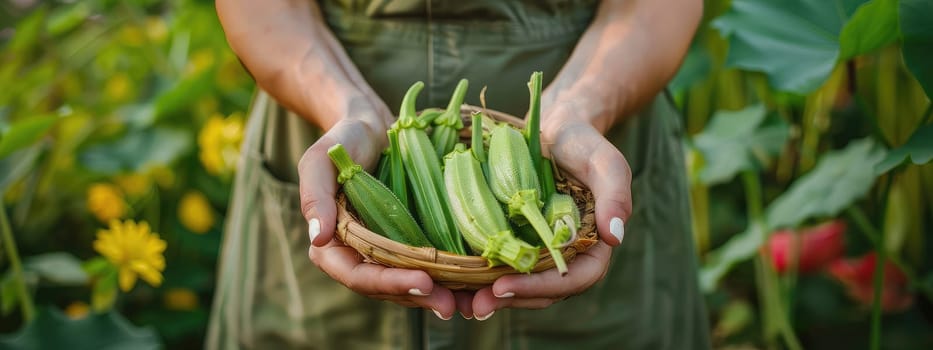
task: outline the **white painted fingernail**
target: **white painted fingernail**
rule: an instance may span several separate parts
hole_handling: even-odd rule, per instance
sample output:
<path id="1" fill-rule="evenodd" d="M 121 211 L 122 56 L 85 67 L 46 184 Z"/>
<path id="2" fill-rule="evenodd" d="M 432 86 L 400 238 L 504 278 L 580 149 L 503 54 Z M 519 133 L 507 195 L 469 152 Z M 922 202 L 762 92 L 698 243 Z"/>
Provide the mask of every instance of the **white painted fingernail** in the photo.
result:
<path id="1" fill-rule="evenodd" d="M 502 298 L 502 299 L 506 298 L 510 298 L 514 297 L 515 293 L 513 292 L 507 292 L 500 295 L 494 295 L 498 298 Z"/>
<path id="2" fill-rule="evenodd" d="M 426 296 L 430 294 L 428 294 L 423 292 L 419 289 L 415 288 L 411 288 L 413 289 L 409 289 L 408 293 L 411 295 L 416 296 Z"/>
<path id="3" fill-rule="evenodd" d="M 621 218 L 617 217 L 613 217 L 610 221 L 610 233 L 617 238 L 618 242 L 621 243 L 624 237 L 624 224 Z"/>
<path id="4" fill-rule="evenodd" d="M 309 230 L 308 232 L 310 240 L 313 241 L 316 236 L 320 233 L 320 223 L 318 219 L 314 218 L 309 221 Z"/>
<path id="5" fill-rule="evenodd" d="M 439 311 L 435 310 L 432 309 L 432 310 L 437 317 L 442 320 L 446 321 L 451 319 L 451 317 L 446 317 L 448 318 L 443 317 Z"/>
<path id="6" fill-rule="evenodd" d="M 490 318 L 495 312 L 496 311 L 492 311 L 488 314 L 483 316 L 478 316 L 480 315 L 475 316 L 478 321 L 484 321 Z"/>
<path id="7" fill-rule="evenodd" d="M 460 312 L 461 315 L 464 319 L 469 320 L 473 318 L 473 316 L 471 315 L 469 316 L 465 314 L 462 312 Z"/>

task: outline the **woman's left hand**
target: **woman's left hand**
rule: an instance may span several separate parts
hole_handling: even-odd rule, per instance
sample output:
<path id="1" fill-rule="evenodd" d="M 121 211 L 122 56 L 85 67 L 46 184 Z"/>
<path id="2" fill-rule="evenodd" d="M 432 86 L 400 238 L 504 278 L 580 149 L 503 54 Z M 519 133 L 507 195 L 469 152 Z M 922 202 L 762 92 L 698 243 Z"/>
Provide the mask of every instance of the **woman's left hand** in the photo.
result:
<path id="1" fill-rule="evenodd" d="M 551 159 L 567 174 L 585 184 L 594 193 L 597 229 L 600 239 L 594 246 L 576 256 L 568 266 L 568 274 L 562 277 L 555 268 L 540 273 L 507 275 L 497 279 L 493 285 L 476 291 L 469 311 L 458 305 L 461 312 L 471 311 L 478 320 L 485 320 L 498 309 L 510 307 L 515 308 L 540 309 L 571 296 L 580 294 L 602 279 L 608 270 L 612 247 L 620 244 L 624 236 L 624 222 L 628 220 L 632 207 L 630 186 L 631 172 L 626 160 L 619 150 L 585 119 L 577 115 L 579 109 L 574 109 L 572 104 L 558 104 L 542 120 L 542 148 L 549 150 Z"/>

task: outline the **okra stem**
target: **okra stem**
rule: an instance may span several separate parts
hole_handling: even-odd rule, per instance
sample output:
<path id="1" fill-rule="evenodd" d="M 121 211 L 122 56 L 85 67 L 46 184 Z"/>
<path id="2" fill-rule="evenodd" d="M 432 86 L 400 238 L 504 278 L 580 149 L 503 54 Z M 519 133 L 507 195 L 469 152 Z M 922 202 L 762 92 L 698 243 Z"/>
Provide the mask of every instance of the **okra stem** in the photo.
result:
<path id="1" fill-rule="evenodd" d="M 447 108 L 440 117 L 434 120 L 435 128 L 431 136 L 432 142 L 439 158 L 442 158 L 453 149 L 454 145 L 457 143 L 459 130 L 463 128 L 463 124 L 460 111 L 460 108 L 463 103 L 468 87 L 468 81 L 461 78 L 450 100 Z"/>
<path id="2" fill-rule="evenodd" d="M 473 155 L 478 161 L 480 163 L 484 176 L 488 177 L 489 171 L 488 172 L 487 156 L 485 151 L 485 147 L 483 139 L 483 130 L 482 115 L 479 113 L 471 113 L 471 148 Z"/>
<path id="3" fill-rule="evenodd" d="M 540 138 L 540 117 L 541 110 L 540 101 L 542 86 L 542 72 L 534 72 L 531 77 L 528 85 L 530 96 L 528 119 L 524 130 L 524 134 L 529 150 L 534 169 L 538 172 L 539 176 L 543 176 L 542 172 L 542 154 Z"/>
<path id="4" fill-rule="evenodd" d="M 336 144 L 329 149 L 327 153 L 332 160 L 335 166 L 338 170 L 338 175 L 337 179 L 338 183 L 343 184 L 359 172 L 363 171 L 361 166 L 355 163 L 344 148 L 342 144 Z"/>
<path id="5" fill-rule="evenodd" d="M 554 261 L 559 272 L 564 276 L 567 272 L 567 267 L 562 255 L 555 244 L 555 238 L 538 205 L 537 191 L 533 190 L 522 190 L 515 193 L 509 203 L 509 216 L 522 215 L 533 227 L 551 254 Z"/>
<path id="6" fill-rule="evenodd" d="M 433 123 L 436 119 L 442 115 L 444 111 L 440 109 L 436 108 L 432 108 L 428 109 L 424 109 L 418 117 L 425 125 L 429 125 Z"/>
<path id="7" fill-rule="evenodd" d="M 509 231 L 503 231 L 496 234 L 489 236 L 486 244 L 486 248 L 481 255 L 492 262 L 502 262 L 511 266 L 520 272 L 530 272 L 538 260 L 539 256 L 536 248 L 518 239 Z"/>
<path id="8" fill-rule="evenodd" d="M 540 210 L 533 204 L 527 201 L 521 208 L 521 212 L 538 233 L 551 255 L 559 272 L 562 276 L 567 274 L 568 270 L 566 263 L 560 251 L 554 243 L 554 236 L 540 212 Z"/>

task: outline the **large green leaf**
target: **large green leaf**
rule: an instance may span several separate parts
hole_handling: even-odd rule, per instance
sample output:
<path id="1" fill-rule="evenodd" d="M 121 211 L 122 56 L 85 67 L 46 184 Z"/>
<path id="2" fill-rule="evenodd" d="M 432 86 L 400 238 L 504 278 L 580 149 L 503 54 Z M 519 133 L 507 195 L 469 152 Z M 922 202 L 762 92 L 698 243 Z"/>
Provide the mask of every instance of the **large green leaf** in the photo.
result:
<path id="1" fill-rule="evenodd" d="M 91 14 L 92 9 L 88 2 L 77 2 L 72 4 L 56 8 L 50 15 L 46 24 L 46 28 L 49 33 L 54 36 L 58 36 L 66 33 L 74 29 L 84 23 Z"/>
<path id="2" fill-rule="evenodd" d="M 840 59 L 848 59 L 863 54 L 871 52 L 894 42 L 898 36 L 898 0 L 872 0 L 860 6 L 850 20 L 845 24 L 840 36 Z"/>
<path id="3" fill-rule="evenodd" d="M 700 174 L 700 180 L 707 185 L 712 185 L 726 182 L 732 179 L 740 171 L 754 169 L 763 161 L 771 156 L 779 153 L 786 141 L 789 129 L 786 123 L 779 117 L 767 118 L 767 111 L 763 105 L 754 105 L 738 111 L 720 111 L 715 113 L 709 125 L 700 133 L 695 136 L 694 143 L 704 156 L 704 164 Z"/>
<path id="4" fill-rule="evenodd" d="M 45 6 L 41 6 L 17 24 L 15 34 L 9 43 L 7 47 L 13 55 L 18 55 L 22 54 L 41 43 L 39 39 L 48 11 Z"/>
<path id="5" fill-rule="evenodd" d="M 746 231 L 732 237 L 721 247 L 707 254 L 707 263 L 702 266 L 700 272 L 700 283 L 701 287 L 704 292 L 710 292 L 714 291 L 719 280 L 727 274 L 735 264 L 746 260 L 753 257 L 759 249 L 765 242 L 767 238 L 766 229 L 764 223 L 754 223 L 748 226 Z"/>
<path id="6" fill-rule="evenodd" d="M 818 217 L 832 217 L 849 207 L 857 200 L 866 194 L 873 184 L 876 178 L 874 167 L 885 156 L 885 151 L 869 138 L 865 138 L 850 143 L 845 149 L 824 154 L 814 169 L 794 182 L 790 189 L 772 202 L 767 211 L 767 223 L 772 228 L 796 227 L 806 219 Z"/>
<path id="7" fill-rule="evenodd" d="M 824 82 L 833 69 L 839 56 L 839 35 L 846 21 L 865 0 L 734 0 L 730 10 L 712 23 L 728 40 L 730 45 L 726 65 L 767 73 L 772 86 L 783 91 L 805 93 L 815 90 Z"/>
<path id="8" fill-rule="evenodd" d="M 81 261 L 69 253 L 61 252 L 56 252 L 27 257 L 24 261 L 24 269 L 30 271 L 37 273 L 43 279 L 57 284 L 68 285 L 81 285 L 87 283 L 88 279 L 87 273 L 83 270 Z"/>
<path id="9" fill-rule="evenodd" d="M 919 82 L 929 98 L 933 99 L 933 64 L 930 63 L 933 56 L 933 21 L 930 16 L 933 12 L 933 1 L 925 0 L 900 0 L 900 29 L 903 36 L 902 54 L 908 68 Z"/>
<path id="10" fill-rule="evenodd" d="M 76 320 L 69 319 L 58 311 L 50 308 L 43 308 L 38 314 L 36 318 L 19 331 L 13 334 L 0 336 L 0 348 L 19 349 L 60 349 L 83 350 L 150 349 L 160 349 L 162 345 L 160 340 L 154 331 L 149 328 L 138 328 L 129 323 L 120 315 L 114 312 L 103 314 L 91 314 L 84 318 Z"/>
<path id="11" fill-rule="evenodd" d="M 885 173 L 909 159 L 915 164 L 919 165 L 927 163 L 933 160 L 933 124 L 929 124 L 919 128 L 902 146 L 889 152 L 883 160 L 875 166 L 875 173 L 879 175 Z"/>
<path id="12" fill-rule="evenodd" d="M 58 117 L 54 115 L 41 116 L 26 118 L 10 125 L 0 136 L 0 160 L 17 150 L 30 146 L 41 137 L 53 126 Z"/>
<path id="13" fill-rule="evenodd" d="M 170 163 L 192 148 L 192 137 L 188 131 L 163 127 L 134 131 L 111 143 L 92 146 L 80 154 L 81 163 L 89 169 L 105 173 L 115 173 L 123 171 L 143 171 L 155 165 L 165 165 Z"/>

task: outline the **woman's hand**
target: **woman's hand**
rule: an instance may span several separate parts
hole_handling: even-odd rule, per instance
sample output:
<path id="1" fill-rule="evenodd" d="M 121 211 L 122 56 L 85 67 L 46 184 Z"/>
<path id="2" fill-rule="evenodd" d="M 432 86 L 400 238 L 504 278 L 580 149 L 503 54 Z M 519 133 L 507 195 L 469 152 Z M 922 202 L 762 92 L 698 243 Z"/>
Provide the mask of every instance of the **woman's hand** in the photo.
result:
<path id="1" fill-rule="evenodd" d="M 486 320 L 494 311 L 505 307 L 540 309 L 573 295 L 580 294 L 603 278 L 606 274 L 611 256 L 611 246 L 619 245 L 624 237 L 624 223 L 630 216 L 632 209 L 630 185 L 631 181 L 631 172 L 625 157 L 595 127 L 579 115 L 580 110 L 571 104 L 562 103 L 552 107 L 542 119 L 542 147 L 548 151 L 553 161 L 567 174 L 583 183 L 593 192 L 596 203 L 596 223 L 600 241 L 586 251 L 577 255 L 568 266 L 569 272 L 562 278 L 556 269 L 528 275 L 518 274 L 502 276 L 491 286 L 477 291 L 472 302 L 472 311 L 478 320 Z"/>
<path id="2" fill-rule="evenodd" d="M 298 165 L 302 209 L 309 224 L 309 234 L 311 241 L 309 257 L 317 266 L 331 277 L 356 292 L 373 298 L 390 301 L 409 307 L 419 307 L 431 309 L 442 319 L 450 319 L 456 310 L 455 298 L 451 291 L 438 285 L 423 271 L 394 268 L 364 262 L 355 250 L 334 238 L 336 223 L 336 207 L 335 198 L 338 186 L 336 182 L 336 170 L 326 153 L 329 148 L 338 143 L 343 144 L 354 160 L 369 169 L 373 168 L 386 145 L 387 118 L 356 118 L 340 120 L 305 152 Z"/>

